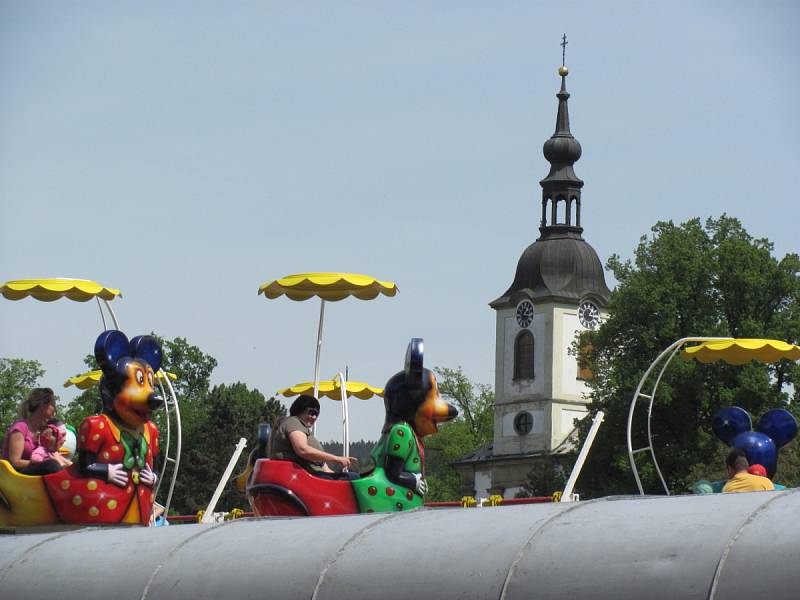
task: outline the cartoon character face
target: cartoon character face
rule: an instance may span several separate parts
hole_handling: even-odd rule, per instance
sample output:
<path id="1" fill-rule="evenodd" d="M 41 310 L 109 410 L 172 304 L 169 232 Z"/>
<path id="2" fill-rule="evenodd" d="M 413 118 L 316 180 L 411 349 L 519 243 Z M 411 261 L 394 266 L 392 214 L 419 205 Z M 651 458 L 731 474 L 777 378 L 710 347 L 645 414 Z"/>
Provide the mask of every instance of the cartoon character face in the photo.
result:
<path id="1" fill-rule="evenodd" d="M 158 408 L 163 402 L 160 396 L 154 390 L 154 373 L 151 367 L 143 361 L 134 359 L 122 359 L 117 367 L 117 372 L 123 377 L 119 392 L 113 397 L 113 405 L 114 411 L 124 422 L 133 427 L 139 427 L 149 420 L 154 409 Z"/>
<path id="2" fill-rule="evenodd" d="M 457 409 L 443 400 L 439 395 L 437 382 L 433 372 L 423 367 L 423 341 L 415 337 L 408 346 L 405 370 L 397 373 L 387 382 L 384 391 L 384 401 L 388 424 L 402 420 L 411 424 L 416 434 L 421 437 L 438 432 L 438 424 L 454 418 L 458 413 Z"/>
<path id="3" fill-rule="evenodd" d="M 103 372 L 100 389 L 105 411 L 114 414 L 124 423 L 133 428 L 140 427 L 150 420 L 152 411 L 163 405 L 163 399 L 154 390 L 155 373 L 160 367 L 162 358 L 160 345 L 156 339 L 150 336 L 138 336 L 129 341 L 121 331 L 111 330 L 101 333 L 95 344 L 95 356 Z"/>
<path id="4" fill-rule="evenodd" d="M 414 415 L 413 422 L 413 427 L 416 433 L 421 437 L 433 434 L 437 432 L 439 423 L 448 421 L 454 418 L 458 413 L 455 407 L 444 401 L 439 394 L 436 379 L 432 371 L 425 369 L 423 376 L 427 378 L 430 385 L 426 386 L 427 392 L 423 401 L 418 407 Z"/>

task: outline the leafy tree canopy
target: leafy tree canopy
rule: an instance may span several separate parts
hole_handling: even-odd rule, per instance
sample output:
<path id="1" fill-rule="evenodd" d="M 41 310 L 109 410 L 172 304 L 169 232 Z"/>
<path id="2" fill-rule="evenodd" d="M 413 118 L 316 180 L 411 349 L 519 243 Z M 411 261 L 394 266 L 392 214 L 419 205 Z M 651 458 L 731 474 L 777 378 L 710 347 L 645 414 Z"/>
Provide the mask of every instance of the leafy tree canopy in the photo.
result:
<path id="1" fill-rule="evenodd" d="M 0 426 L 2 426 L 2 433 L 17 417 L 18 406 L 27 396 L 30 390 L 38 386 L 39 379 L 46 373 L 38 361 L 18 358 L 0 358 Z"/>
<path id="2" fill-rule="evenodd" d="M 753 239 L 736 219 L 724 215 L 704 223 L 697 218 L 676 226 L 671 221 L 656 223 L 650 236 L 642 237 L 631 261 L 612 256 L 607 265 L 619 283 L 611 295 L 609 319 L 596 331 L 587 333 L 580 344 L 590 349 L 586 358 L 595 377 L 588 382 L 591 390 L 591 415 L 602 409 L 607 414 L 577 485 L 584 496 L 637 491 L 628 461 L 625 434 L 629 403 L 641 376 L 654 358 L 675 340 L 690 336 L 728 336 L 744 338 L 771 338 L 797 343 L 800 338 L 800 259 L 793 253 L 779 259 L 773 256 L 773 245 L 766 239 Z M 675 360 L 670 364 L 659 387 L 652 418 L 653 440 L 660 467 L 672 492 L 686 492 L 697 477 L 722 478 L 721 458 L 725 450 L 710 429 L 712 415 L 723 406 L 738 405 L 750 412 L 755 420 L 768 409 L 785 406 L 797 413 L 799 367 L 787 362 L 766 366 L 753 363 L 742 367 L 717 364 L 709 365 Z M 781 474 L 782 465 L 796 465 L 798 461 L 787 454 L 797 453 L 797 440 L 780 452 L 778 480 L 798 485 L 797 467 Z M 639 469 L 646 491 L 658 492 L 660 486 L 654 469 L 643 452 Z M 645 420 L 634 422 L 634 437 L 646 441 Z M 582 420 L 580 440 L 585 440 L 592 418 Z M 786 383 L 795 384 L 790 397 L 789 388 Z"/>
<path id="3" fill-rule="evenodd" d="M 458 500 L 461 496 L 461 478 L 451 464 L 491 441 L 493 436 L 493 421 L 494 393 L 490 386 L 470 382 L 460 367 L 456 369 L 446 368 L 435 368 L 439 391 L 442 396 L 458 408 L 459 416 L 452 421 L 441 425 L 437 434 L 426 438 L 426 475 L 429 491 L 425 501 L 437 501 Z"/>

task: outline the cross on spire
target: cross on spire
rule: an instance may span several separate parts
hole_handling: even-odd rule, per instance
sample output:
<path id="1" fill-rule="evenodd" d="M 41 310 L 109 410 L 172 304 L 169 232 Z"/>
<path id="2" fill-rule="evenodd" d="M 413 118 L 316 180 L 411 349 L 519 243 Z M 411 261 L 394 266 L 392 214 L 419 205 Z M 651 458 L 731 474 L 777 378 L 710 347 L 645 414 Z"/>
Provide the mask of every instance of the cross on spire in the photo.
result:
<path id="1" fill-rule="evenodd" d="M 568 43 L 565 32 L 562 37 L 562 41 L 560 45 L 562 48 L 562 66 L 565 66 L 565 52 L 566 46 Z"/>

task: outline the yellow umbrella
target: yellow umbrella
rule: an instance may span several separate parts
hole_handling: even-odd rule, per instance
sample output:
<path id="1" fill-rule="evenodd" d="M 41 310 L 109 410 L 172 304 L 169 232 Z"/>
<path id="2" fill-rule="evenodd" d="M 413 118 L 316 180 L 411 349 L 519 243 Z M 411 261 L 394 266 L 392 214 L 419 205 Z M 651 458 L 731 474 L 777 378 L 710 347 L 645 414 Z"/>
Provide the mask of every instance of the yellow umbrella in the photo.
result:
<path id="1" fill-rule="evenodd" d="M 98 385 L 102 374 L 102 370 L 92 370 L 69 378 L 62 386 L 66 388 L 74 384 L 78 389 L 85 390 Z M 162 380 L 166 377 L 173 381 L 177 380 L 177 376 L 173 373 L 160 370 L 155 374 L 158 379 Z"/>
<path id="2" fill-rule="evenodd" d="M 317 382 L 317 391 L 320 396 L 342 401 L 343 435 L 343 456 L 349 456 L 349 415 L 347 401 L 347 397 L 353 396 L 362 400 L 366 400 L 375 396 L 382 397 L 384 392 L 383 388 L 374 387 L 366 383 L 354 381 L 344 381 L 343 373 L 338 373 L 335 379 Z M 302 394 L 307 394 L 315 390 L 315 382 L 303 382 L 290 387 L 278 390 L 277 394 L 287 397 L 292 397 Z"/>
<path id="3" fill-rule="evenodd" d="M 800 359 L 800 346 L 793 345 L 779 340 L 759 339 L 726 339 L 728 340 L 707 341 L 695 346 L 686 347 L 682 352 L 682 358 L 686 360 L 694 359 L 705 364 L 712 363 L 720 360 L 733 365 L 742 365 L 752 361 L 767 363 L 773 363 L 783 359 L 795 361 Z"/>
<path id="4" fill-rule="evenodd" d="M 355 397 L 364 400 L 377 396 L 383 397 L 383 389 L 371 386 L 363 382 L 347 381 L 345 384 L 346 397 Z M 335 400 L 341 400 L 341 385 L 339 380 L 327 380 L 319 382 L 318 393 L 320 397 L 326 397 Z M 277 393 L 285 397 L 293 397 L 302 394 L 308 394 L 313 392 L 314 382 L 304 382 L 291 387 L 278 390 Z"/>
<path id="5" fill-rule="evenodd" d="M 322 333 L 325 301 L 338 301 L 351 296 L 363 300 L 371 300 L 382 294 L 391 297 L 397 295 L 398 289 L 394 282 L 382 281 L 370 276 L 346 273 L 329 273 L 310 273 L 290 275 L 264 284 L 259 287 L 258 294 L 262 294 L 268 299 L 275 299 L 285 294 L 290 300 L 301 301 L 314 297 L 319 297 L 321 301 L 316 351 L 313 395 L 317 397 L 319 382 L 320 353 L 322 341 Z"/>
<path id="6" fill-rule="evenodd" d="M 104 328 L 106 327 L 100 300 L 102 299 L 114 323 L 116 329 L 119 329 L 119 324 L 109 302 L 122 294 L 120 290 L 104 286 L 93 281 L 82 279 L 62 278 L 11 280 L 0 286 L 0 292 L 5 298 L 15 301 L 30 297 L 40 301 L 51 302 L 64 298 L 80 302 L 86 302 L 94 298 L 98 303 Z"/>

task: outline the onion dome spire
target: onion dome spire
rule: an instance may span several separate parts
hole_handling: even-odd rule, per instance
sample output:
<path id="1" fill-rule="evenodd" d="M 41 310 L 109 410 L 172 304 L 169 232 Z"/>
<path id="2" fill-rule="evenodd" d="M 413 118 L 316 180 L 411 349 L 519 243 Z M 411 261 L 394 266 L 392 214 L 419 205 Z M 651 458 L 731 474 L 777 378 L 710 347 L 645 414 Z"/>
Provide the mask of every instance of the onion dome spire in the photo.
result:
<path id="1" fill-rule="evenodd" d="M 558 71 L 561 78 L 561 87 L 558 95 L 558 108 L 555 132 L 544 144 L 543 151 L 545 157 L 551 165 L 549 174 L 539 182 L 543 189 L 540 231 L 543 237 L 556 233 L 562 234 L 566 233 L 579 237 L 583 230 L 580 221 L 581 191 L 584 182 L 575 175 L 573 164 L 580 158 L 582 151 L 580 143 L 571 133 L 569 123 L 568 100 L 570 96 L 566 89 L 566 78 L 570 72 L 564 63 L 566 40 L 565 34 L 562 39 L 562 64 Z"/>

